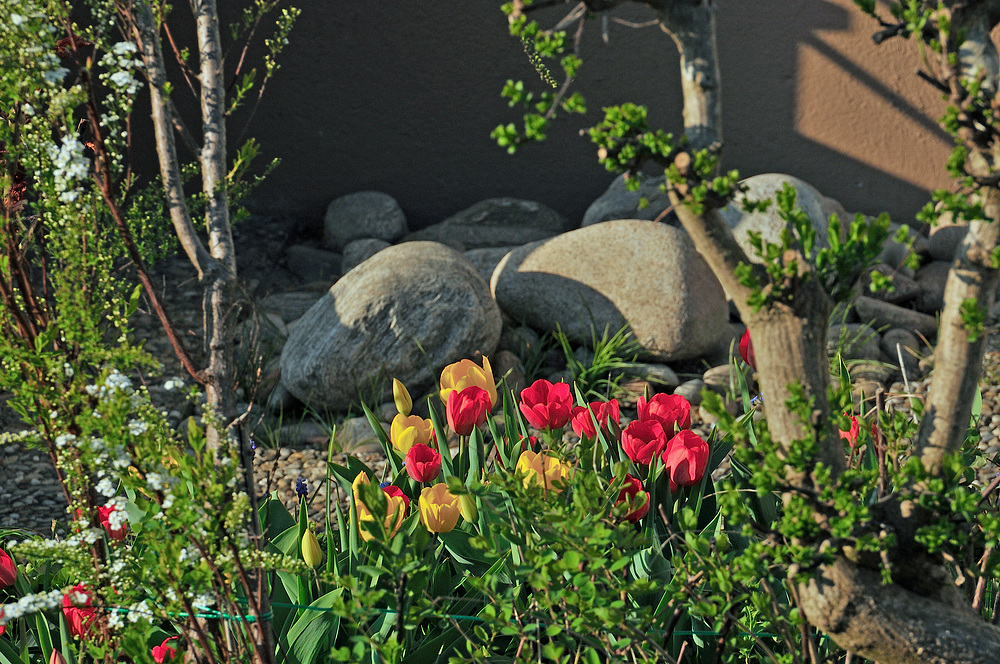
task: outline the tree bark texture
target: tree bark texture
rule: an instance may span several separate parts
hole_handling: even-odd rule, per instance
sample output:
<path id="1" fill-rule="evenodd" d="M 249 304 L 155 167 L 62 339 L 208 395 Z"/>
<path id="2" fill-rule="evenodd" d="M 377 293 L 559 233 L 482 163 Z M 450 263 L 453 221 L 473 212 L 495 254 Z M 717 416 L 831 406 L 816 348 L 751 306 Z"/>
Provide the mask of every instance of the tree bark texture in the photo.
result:
<path id="1" fill-rule="evenodd" d="M 716 35 L 715 0 L 667 0 L 647 3 L 656 11 L 661 23 L 675 41 L 680 55 L 681 77 L 683 96 L 683 116 L 686 135 L 690 142 L 691 149 L 696 150 L 721 147 L 722 139 L 721 104 L 721 80 Z"/>

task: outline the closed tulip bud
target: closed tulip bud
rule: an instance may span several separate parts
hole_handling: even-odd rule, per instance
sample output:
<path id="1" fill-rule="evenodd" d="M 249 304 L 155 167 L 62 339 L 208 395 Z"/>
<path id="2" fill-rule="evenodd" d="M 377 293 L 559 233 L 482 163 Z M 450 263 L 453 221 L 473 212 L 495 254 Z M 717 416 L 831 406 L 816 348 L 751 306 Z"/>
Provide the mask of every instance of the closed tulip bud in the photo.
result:
<path id="1" fill-rule="evenodd" d="M 473 522 L 478 518 L 478 509 L 475 496 L 468 494 L 461 494 L 459 498 L 460 511 L 462 516 L 466 521 Z"/>
<path id="2" fill-rule="evenodd" d="M 2 549 L 0 549 L 0 589 L 14 584 L 17 576 L 17 568 L 11 557 Z"/>
<path id="3" fill-rule="evenodd" d="M 477 386 L 471 386 L 459 391 L 450 391 L 447 403 L 447 420 L 450 428 L 461 436 L 469 436 L 474 428 L 484 423 L 489 415 L 490 407 L 490 396 L 486 391 Z"/>
<path id="4" fill-rule="evenodd" d="M 430 533 L 444 533 L 452 531 L 456 526 L 461 512 L 460 501 L 459 497 L 449 492 L 446 484 L 440 483 L 423 489 L 420 495 L 418 503 L 421 522 Z"/>
<path id="5" fill-rule="evenodd" d="M 317 538 L 311 530 L 306 529 L 302 537 L 301 544 L 302 558 L 309 566 L 315 568 L 322 562 L 322 552 Z"/>
<path id="6" fill-rule="evenodd" d="M 59 650 L 54 648 L 51 653 L 49 660 L 48 659 L 49 664 L 67 664 L 67 660 L 65 658 Z"/>
<path id="7" fill-rule="evenodd" d="M 749 329 L 747 329 L 739 342 L 739 352 L 743 360 L 749 365 L 751 369 L 756 370 L 755 356 L 752 341 L 750 335 Z"/>
<path id="8" fill-rule="evenodd" d="M 422 483 L 432 481 L 438 476 L 442 463 L 441 453 L 423 444 L 415 444 L 410 449 L 405 458 L 405 466 L 407 474 L 414 480 Z"/>
<path id="9" fill-rule="evenodd" d="M 679 486 L 692 486 L 700 482 L 707 468 L 710 450 L 708 444 L 696 434 L 688 429 L 681 432 L 672 438 L 663 452 L 662 457 L 668 475 L 671 492 L 676 491 Z"/>
<path id="10" fill-rule="evenodd" d="M 393 399 L 398 412 L 405 417 L 410 414 L 412 407 L 412 400 L 405 386 L 397 379 L 393 377 L 392 385 Z"/>

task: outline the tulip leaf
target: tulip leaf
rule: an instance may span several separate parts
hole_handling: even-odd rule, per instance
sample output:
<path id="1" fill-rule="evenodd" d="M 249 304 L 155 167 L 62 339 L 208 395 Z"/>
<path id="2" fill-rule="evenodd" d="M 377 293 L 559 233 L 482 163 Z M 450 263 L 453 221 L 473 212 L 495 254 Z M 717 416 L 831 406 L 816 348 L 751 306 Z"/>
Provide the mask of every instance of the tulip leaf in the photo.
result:
<path id="1" fill-rule="evenodd" d="M 429 397 L 428 404 L 429 415 L 434 429 L 439 451 L 442 461 L 442 472 L 445 477 L 454 474 L 453 469 L 451 451 L 447 442 L 448 438 L 441 422 L 440 417 L 434 405 Z"/>
<path id="2" fill-rule="evenodd" d="M 329 652 L 335 642 L 340 625 L 340 617 L 332 609 L 343 593 L 343 589 L 338 588 L 320 597 L 309 605 L 313 610 L 305 610 L 287 632 L 286 664 L 311 664 L 325 659 L 321 655 Z"/>
<path id="3" fill-rule="evenodd" d="M 24 660 L 19 657 L 15 649 L 4 639 L 0 639 L 0 664 L 25 664 Z"/>
<path id="4" fill-rule="evenodd" d="M 361 405 L 365 416 L 379 441 L 385 455 L 391 466 L 394 476 L 400 472 L 400 465 L 397 453 L 379 420 L 363 401 Z"/>
<path id="5" fill-rule="evenodd" d="M 468 442 L 469 456 L 469 467 L 466 478 L 467 484 L 480 477 L 484 458 L 484 450 L 483 437 L 482 433 L 478 427 L 474 427 Z M 493 419 L 488 415 L 489 420 Z"/>

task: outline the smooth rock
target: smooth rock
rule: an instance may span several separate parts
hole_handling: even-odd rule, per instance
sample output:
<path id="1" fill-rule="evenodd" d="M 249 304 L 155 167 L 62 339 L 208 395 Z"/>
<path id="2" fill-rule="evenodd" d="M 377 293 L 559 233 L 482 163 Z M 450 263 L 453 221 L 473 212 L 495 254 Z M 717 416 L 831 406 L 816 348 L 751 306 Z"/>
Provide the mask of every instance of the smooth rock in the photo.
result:
<path id="1" fill-rule="evenodd" d="M 307 291 L 294 291 L 290 292 L 272 294 L 259 301 L 260 311 L 277 313 L 282 321 L 287 324 L 298 319 L 320 299 L 322 293 Z"/>
<path id="2" fill-rule="evenodd" d="M 901 355 L 903 365 L 910 378 L 915 377 L 918 370 L 919 361 L 922 355 L 922 345 L 916 335 L 907 329 L 899 328 L 891 328 L 882 335 L 881 346 L 883 351 L 892 363 L 898 364 Z"/>
<path id="3" fill-rule="evenodd" d="M 370 444 L 374 442 L 378 450 L 382 450 L 376 434 L 366 417 L 361 416 L 345 420 L 337 425 L 334 443 L 339 451 L 352 451 L 357 452 L 359 447 Z M 380 422 L 384 432 L 388 434 L 390 425 Z"/>
<path id="4" fill-rule="evenodd" d="M 352 240 L 363 238 L 375 238 L 390 242 L 397 240 L 408 231 L 405 216 L 396 200 L 388 194 L 374 191 L 364 191 L 346 195 L 336 199 L 330 203 L 327 209 L 324 222 L 324 246 L 334 250 L 341 250 Z"/>
<path id="5" fill-rule="evenodd" d="M 517 247 L 503 247 L 489 247 L 469 250 L 464 252 L 464 256 L 470 261 L 484 280 L 488 283 L 497 265 L 507 253 Z"/>
<path id="6" fill-rule="evenodd" d="M 538 352 L 539 338 L 538 334 L 530 327 L 524 325 L 516 327 L 505 327 L 502 332 L 499 347 L 502 349 L 511 351 L 518 357 L 523 359 L 534 353 Z"/>
<path id="7" fill-rule="evenodd" d="M 494 272 L 490 287 L 499 304 L 510 316 L 540 330 L 560 330 L 577 343 L 590 344 L 594 332 L 614 334 L 628 323 L 640 347 L 641 359 L 662 361 L 695 358 L 717 347 L 728 333 L 728 307 L 720 284 L 683 230 L 644 220 L 616 220 L 565 233 L 550 240 L 523 246 L 508 254 Z"/>
<path id="8" fill-rule="evenodd" d="M 920 286 L 908 276 L 900 272 L 896 272 L 887 264 L 882 263 L 866 270 L 859 278 L 855 286 L 855 292 L 860 295 L 864 295 L 895 304 L 905 303 L 917 297 L 921 292 Z M 880 289 L 876 291 L 871 291 L 871 274 L 876 271 L 883 275 L 891 277 L 893 289 Z"/>
<path id="9" fill-rule="evenodd" d="M 930 314 L 935 313 L 943 309 L 945 288 L 949 272 L 951 268 L 951 261 L 937 260 L 925 265 L 918 270 L 916 276 L 916 282 L 920 291 L 916 299 L 915 305 L 919 311 Z"/>
<path id="10" fill-rule="evenodd" d="M 653 385 L 658 392 L 669 392 L 680 385 L 680 380 L 676 373 L 668 366 L 664 364 L 654 363 L 637 363 L 625 371 L 627 375 L 644 379 Z"/>
<path id="11" fill-rule="evenodd" d="M 817 232 L 816 245 L 821 248 L 828 247 L 827 234 L 828 220 L 832 213 L 838 215 L 845 232 L 850 218 L 838 202 L 823 195 L 808 183 L 789 175 L 770 173 L 753 176 L 740 182 L 748 188 L 719 212 L 733 231 L 734 236 L 752 262 L 763 263 L 763 259 L 756 255 L 749 241 L 748 231 L 759 231 L 763 240 L 772 243 L 780 243 L 780 234 L 787 224 L 778 214 L 775 195 L 786 183 L 790 183 L 797 192 L 796 205 L 806 213 Z M 748 199 L 752 201 L 773 200 L 772 204 L 763 212 L 746 213 L 742 208 L 742 202 Z"/>
<path id="12" fill-rule="evenodd" d="M 692 379 L 683 383 L 676 388 L 673 393 L 681 396 L 688 400 L 692 405 L 696 406 L 701 404 L 702 398 L 701 392 L 706 386 L 705 382 L 701 379 Z"/>
<path id="13" fill-rule="evenodd" d="M 736 395 L 739 391 L 736 374 L 738 370 L 735 365 L 729 364 L 723 364 L 708 369 L 703 375 L 702 379 L 709 388 L 721 395 L 725 395 L 728 391 Z"/>
<path id="14" fill-rule="evenodd" d="M 606 191 L 590 205 L 584 215 L 581 228 L 605 221 L 621 219 L 635 219 L 654 220 L 665 210 L 670 207 L 669 197 L 659 188 L 665 183 L 665 177 L 646 177 L 642 180 L 639 190 L 634 192 L 627 191 L 624 176 L 618 176 L 612 182 Z M 649 204 L 640 210 L 640 202 L 644 197 Z"/>
<path id="15" fill-rule="evenodd" d="M 343 248 L 343 256 L 342 269 L 344 274 L 380 251 L 392 245 L 388 241 L 375 238 L 363 238 L 351 241 Z"/>
<path id="16" fill-rule="evenodd" d="M 332 283 L 342 272 L 342 256 L 338 253 L 307 245 L 293 245 L 286 250 L 285 257 L 288 270 L 306 282 L 327 281 Z"/>
<path id="17" fill-rule="evenodd" d="M 958 247 L 967 234 L 968 226 L 965 222 L 955 223 L 953 216 L 950 212 L 943 212 L 935 224 L 931 226 L 928 241 L 928 247 L 931 258 L 935 260 L 952 261 Z"/>
<path id="18" fill-rule="evenodd" d="M 873 322 L 875 327 L 889 326 L 909 329 L 919 333 L 926 337 L 930 338 L 936 335 L 936 319 L 932 316 L 864 296 L 855 298 L 855 308 L 860 319 L 864 322 Z"/>
<path id="19" fill-rule="evenodd" d="M 460 254 L 440 244 L 428 242 L 409 242 L 385 249 L 340 279 L 294 326 L 282 354 L 282 383 L 298 398 L 310 406 L 335 410 L 345 409 L 363 393 L 375 404 L 391 398 L 391 378 L 398 378 L 414 394 L 421 394 L 433 385 L 443 366 L 479 352 L 489 355 L 496 347 L 501 331 L 501 314 L 487 287 L 472 265 Z"/>
<path id="20" fill-rule="evenodd" d="M 551 237 L 569 229 L 566 220 L 552 209 L 538 202 L 509 198 L 495 198 L 482 201 L 440 222 L 409 234 L 402 238 L 404 242 L 423 240 L 435 241 L 464 250 L 492 247 L 517 246 Z"/>
<path id="21" fill-rule="evenodd" d="M 881 346 L 881 339 L 879 333 L 869 325 L 863 324 L 833 324 L 828 327 L 826 344 L 827 354 L 832 357 L 840 348 L 844 360 L 861 360 L 890 361 L 888 356 L 883 353 Z"/>
<path id="22" fill-rule="evenodd" d="M 279 413 L 285 410 L 291 410 L 298 407 L 300 404 L 299 400 L 286 388 L 281 384 L 280 381 L 275 385 L 266 398 L 265 407 L 268 411 L 275 413 Z"/>

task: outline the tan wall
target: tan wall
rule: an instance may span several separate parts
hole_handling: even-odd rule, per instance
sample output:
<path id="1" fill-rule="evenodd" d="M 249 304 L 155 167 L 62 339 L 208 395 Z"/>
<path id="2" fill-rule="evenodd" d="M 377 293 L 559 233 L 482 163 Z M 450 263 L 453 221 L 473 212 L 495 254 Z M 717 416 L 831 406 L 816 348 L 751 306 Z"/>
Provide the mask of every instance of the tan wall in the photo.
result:
<path id="1" fill-rule="evenodd" d="M 630 100 L 649 105 L 653 121 L 676 131 L 681 127 L 676 47 L 658 28 L 633 30 L 611 23 L 609 47 L 601 42 L 598 20 L 590 23 L 584 39 L 581 89 L 591 109 L 586 118 L 564 118 L 552 127 L 549 140 L 510 157 L 487 137 L 493 126 L 520 118 L 498 96 L 503 83 L 509 76 L 540 84 L 519 43 L 508 36 L 499 1 L 481 0 L 442 3 L 383 0 L 364 2 L 301 0 L 302 18 L 250 128 L 268 155 L 282 157 L 282 165 L 255 196 L 253 206 L 257 211 L 319 217 L 332 197 L 363 189 L 380 189 L 398 198 L 413 227 L 429 224 L 486 197 L 507 195 L 543 201 L 576 221 L 611 179 L 597 164 L 592 146 L 576 132 L 599 117 L 602 105 Z M 847 0 L 718 0 L 724 112 L 725 166 L 749 175 L 773 170 L 795 174 L 842 202 L 848 210 L 872 213 L 887 209 L 899 221 L 909 220 L 928 198 L 928 190 L 949 184 L 942 167 L 951 145 L 935 123 L 943 107 L 939 95 L 914 75 L 920 63 L 913 43 L 894 40 L 877 48 L 869 38 L 875 26 Z M 648 18 L 646 8 L 634 7 L 621 15 Z M 566 10 L 558 7 L 549 24 Z"/>

